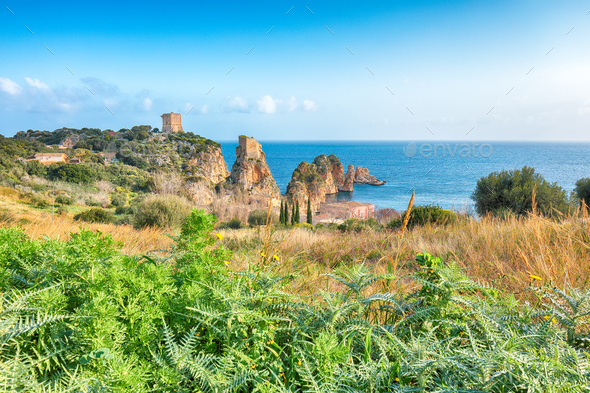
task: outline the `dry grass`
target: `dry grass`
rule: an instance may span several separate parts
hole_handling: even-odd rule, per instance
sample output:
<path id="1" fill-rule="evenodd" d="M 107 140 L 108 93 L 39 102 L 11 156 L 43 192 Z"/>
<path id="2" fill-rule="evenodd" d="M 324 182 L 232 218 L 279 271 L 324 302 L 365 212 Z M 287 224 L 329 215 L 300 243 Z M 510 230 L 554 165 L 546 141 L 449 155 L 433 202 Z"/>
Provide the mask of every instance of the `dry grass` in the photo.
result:
<path id="1" fill-rule="evenodd" d="M 541 277 L 543 281 L 561 285 L 567 280 L 575 286 L 587 287 L 590 274 L 590 220 L 587 215 L 565 217 L 559 222 L 535 215 L 523 218 L 509 218 L 504 220 L 487 218 L 481 220 L 463 219 L 454 224 L 446 226 L 429 225 L 405 230 L 402 237 L 400 232 L 376 231 L 342 233 L 325 229 L 313 231 L 303 228 L 284 230 L 247 229 L 222 231 L 225 245 L 235 251 L 232 267 L 239 269 L 263 265 L 269 266 L 279 274 L 295 274 L 300 277 L 293 285 L 293 290 L 300 293 L 314 293 L 328 285 L 324 274 L 338 268 L 364 262 L 374 268 L 376 273 L 394 272 L 400 276 L 413 271 L 416 267 L 414 260 L 416 254 L 425 251 L 457 263 L 469 276 L 517 293 L 530 284 L 532 275 Z M 56 215 L 54 219 L 48 211 L 35 208 L 14 199 L 12 195 L 0 196 L 0 226 L 19 224 L 32 239 L 45 236 L 65 238 L 82 227 L 111 234 L 115 240 L 124 243 L 123 251 L 132 255 L 166 248 L 172 242 L 161 229 L 136 230 L 126 225 L 78 223 L 70 218 Z"/>
<path id="2" fill-rule="evenodd" d="M 414 260 L 416 254 L 425 251 L 449 261 L 455 261 L 469 276 L 515 293 L 520 292 L 531 283 L 531 275 L 539 276 L 545 281 L 561 286 L 566 280 L 577 286 L 587 286 L 590 275 L 590 221 L 585 217 L 554 222 L 539 216 L 531 216 L 526 218 L 501 220 L 490 218 L 480 220 L 466 219 L 445 227 L 432 225 L 410 229 L 401 238 L 399 232 L 371 231 L 357 233 L 321 230 L 313 232 L 303 228 L 277 231 L 272 234 L 272 247 L 263 257 L 259 255 L 264 246 L 263 234 L 251 229 L 223 232 L 226 245 L 236 251 L 235 268 L 246 268 L 249 262 L 256 261 L 274 266 L 277 273 L 296 273 L 302 277 L 293 288 L 299 292 L 326 287 L 324 274 L 337 268 L 363 262 L 374 267 L 376 273 L 396 272 L 400 276 L 412 272 L 416 267 Z M 280 261 L 275 261 L 269 253 L 280 257 Z"/>
<path id="3" fill-rule="evenodd" d="M 63 216 L 58 214 L 52 215 L 50 210 L 37 209 L 9 198 L 0 197 L 0 227 L 19 225 L 29 237 L 36 239 L 46 236 L 53 238 L 68 239 L 71 233 L 77 233 L 82 228 L 101 232 L 112 236 L 114 240 L 123 244 L 122 251 L 129 254 L 141 254 L 167 248 L 171 241 L 169 237 L 165 236 L 166 231 L 156 228 L 148 228 L 137 230 L 129 225 L 123 225 L 88 223 L 75 221 L 69 216 Z"/>

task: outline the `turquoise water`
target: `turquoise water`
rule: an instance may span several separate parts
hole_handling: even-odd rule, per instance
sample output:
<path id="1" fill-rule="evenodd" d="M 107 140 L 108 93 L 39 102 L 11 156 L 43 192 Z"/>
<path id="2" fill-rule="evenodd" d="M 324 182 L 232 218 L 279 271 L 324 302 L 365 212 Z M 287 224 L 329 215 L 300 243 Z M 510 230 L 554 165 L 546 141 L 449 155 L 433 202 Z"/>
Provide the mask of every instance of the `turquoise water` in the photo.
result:
<path id="1" fill-rule="evenodd" d="M 550 182 L 556 182 L 568 191 L 573 189 L 577 180 L 584 177 L 590 177 L 590 143 L 490 142 L 480 150 L 482 144 L 487 142 L 477 142 L 478 146 L 474 146 L 474 142 L 441 142 L 446 146 L 438 146 L 436 156 L 422 142 L 418 142 L 414 151 L 408 142 L 333 142 L 287 142 L 261 141 L 271 171 L 283 194 L 293 171 L 301 161 L 311 162 L 318 154 L 334 154 L 339 157 L 345 168 L 349 164 L 368 168 L 371 174 L 387 182 L 384 186 L 355 185 L 353 194 L 341 193 L 340 197 L 374 204 L 380 208 L 389 207 L 401 210 L 407 206 L 413 188 L 416 192 L 416 204 L 437 204 L 444 208 L 462 209 L 474 205 L 470 198 L 478 179 L 494 171 L 521 168 L 525 165 L 532 166 Z M 235 159 L 236 142 L 222 142 L 222 151 L 230 169 Z M 429 144 L 432 150 L 436 142 L 424 142 Z"/>

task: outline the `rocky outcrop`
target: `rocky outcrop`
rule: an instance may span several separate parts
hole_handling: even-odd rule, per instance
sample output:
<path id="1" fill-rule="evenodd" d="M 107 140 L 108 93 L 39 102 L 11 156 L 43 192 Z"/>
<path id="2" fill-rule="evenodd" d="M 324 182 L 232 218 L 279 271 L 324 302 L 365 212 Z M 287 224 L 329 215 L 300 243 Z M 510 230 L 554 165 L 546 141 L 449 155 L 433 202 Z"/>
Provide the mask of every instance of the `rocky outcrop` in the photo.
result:
<path id="1" fill-rule="evenodd" d="M 319 211 L 320 204 L 326 200 L 326 195 L 335 194 L 343 190 L 345 182 L 345 177 L 343 171 L 343 166 L 339 160 L 335 155 L 320 155 L 315 158 L 313 163 L 301 162 L 297 168 L 293 173 L 291 180 L 287 188 L 287 196 L 293 201 L 299 201 L 300 206 L 307 206 L 307 201 L 309 196 L 311 202 L 312 210 L 316 212 Z"/>
<path id="2" fill-rule="evenodd" d="M 291 180 L 287 188 L 287 197 L 293 201 L 299 201 L 300 206 L 307 206 L 307 199 L 310 198 L 312 210 L 318 212 L 320 208 L 320 204 L 326 201 L 326 196 L 342 192 L 352 192 L 354 183 L 361 184 L 382 185 L 386 181 L 382 181 L 369 174 L 368 169 L 361 167 L 357 167 L 355 172 L 354 165 L 348 165 L 346 174 L 344 175 L 343 166 L 339 159 L 334 155 L 320 155 L 315 158 L 313 163 L 301 162 L 293 173 Z"/>
<path id="3" fill-rule="evenodd" d="M 239 145 L 236 149 L 236 160 L 233 165 L 228 181 L 229 184 L 240 184 L 246 192 L 254 196 L 276 198 L 280 197 L 280 192 L 276 183 L 266 162 L 266 157 L 260 144 L 254 138 L 243 136 L 239 136 Z"/>
<path id="4" fill-rule="evenodd" d="M 351 192 L 353 191 L 353 187 L 355 176 L 354 166 L 350 164 L 347 168 L 347 172 L 342 186 L 340 190 L 341 191 L 347 192 Z"/>
<path id="5" fill-rule="evenodd" d="M 357 166 L 354 178 L 354 183 L 363 184 L 376 185 L 376 186 L 385 184 L 386 182 L 378 179 L 374 176 L 369 174 L 369 169 Z M 350 165 L 349 168 L 350 171 Z"/>
<path id="6" fill-rule="evenodd" d="M 191 177 L 201 178 L 215 185 L 221 182 L 224 182 L 229 175 L 228 167 L 225 161 L 220 147 L 210 147 L 195 154 L 196 155 L 188 160 L 186 170 L 186 174 Z"/>
<path id="7" fill-rule="evenodd" d="M 193 182 L 188 180 L 185 185 L 185 189 L 187 193 L 195 202 L 198 207 L 205 207 L 211 204 L 214 200 L 214 191 L 211 186 L 204 181 Z"/>

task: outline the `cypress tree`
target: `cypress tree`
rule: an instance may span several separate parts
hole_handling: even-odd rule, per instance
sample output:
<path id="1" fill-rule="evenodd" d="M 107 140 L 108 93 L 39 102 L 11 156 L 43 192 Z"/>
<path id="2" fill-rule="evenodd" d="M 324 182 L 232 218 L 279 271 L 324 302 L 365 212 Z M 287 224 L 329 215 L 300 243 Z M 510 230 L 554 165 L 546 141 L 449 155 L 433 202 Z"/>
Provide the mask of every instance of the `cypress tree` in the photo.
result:
<path id="1" fill-rule="evenodd" d="M 279 224 L 283 224 L 284 220 L 284 211 L 283 207 L 284 205 L 282 199 L 281 202 L 280 209 Z"/>
<path id="2" fill-rule="evenodd" d="M 312 216 L 311 205 L 310 201 L 310 197 L 308 195 L 307 210 L 307 223 L 313 225 Z"/>
<path id="3" fill-rule="evenodd" d="M 297 199 L 296 204 L 295 222 L 297 224 L 301 223 L 300 222 L 300 212 L 299 203 Z"/>
<path id="4" fill-rule="evenodd" d="M 291 220 L 291 225 L 295 225 L 296 221 L 295 223 L 295 215 L 296 211 L 295 209 L 295 205 L 294 203 L 292 207 Z"/>

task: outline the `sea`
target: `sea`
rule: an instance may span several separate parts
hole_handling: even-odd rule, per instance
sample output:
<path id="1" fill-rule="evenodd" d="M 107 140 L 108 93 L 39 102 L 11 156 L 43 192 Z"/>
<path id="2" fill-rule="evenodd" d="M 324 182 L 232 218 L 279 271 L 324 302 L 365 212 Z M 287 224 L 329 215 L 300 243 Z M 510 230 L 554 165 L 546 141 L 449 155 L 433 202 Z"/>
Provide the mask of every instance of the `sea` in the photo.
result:
<path id="1" fill-rule="evenodd" d="M 442 142 L 402 141 L 292 141 L 259 141 L 266 155 L 266 160 L 281 192 L 285 193 L 293 171 L 301 161 L 312 162 L 315 157 L 321 154 L 335 154 L 343 164 L 345 172 L 349 164 L 368 168 L 371 175 L 386 181 L 386 185 L 378 186 L 355 184 L 353 193 L 339 193 L 332 198 L 339 200 L 350 200 L 373 204 L 378 208 L 391 208 L 404 211 L 414 190 L 416 205 L 437 205 L 443 208 L 473 213 L 473 202 L 471 196 L 479 179 L 495 171 L 518 169 L 530 165 L 549 182 L 556 183 L 569 192 L 573 190 L 577 180 L 590 176 L 590 143 L 582 142 L 498 142 L 446 141 Z M 230 170 L 236 156 L 237 141 L 221 142 L 223 154 Z"/>

